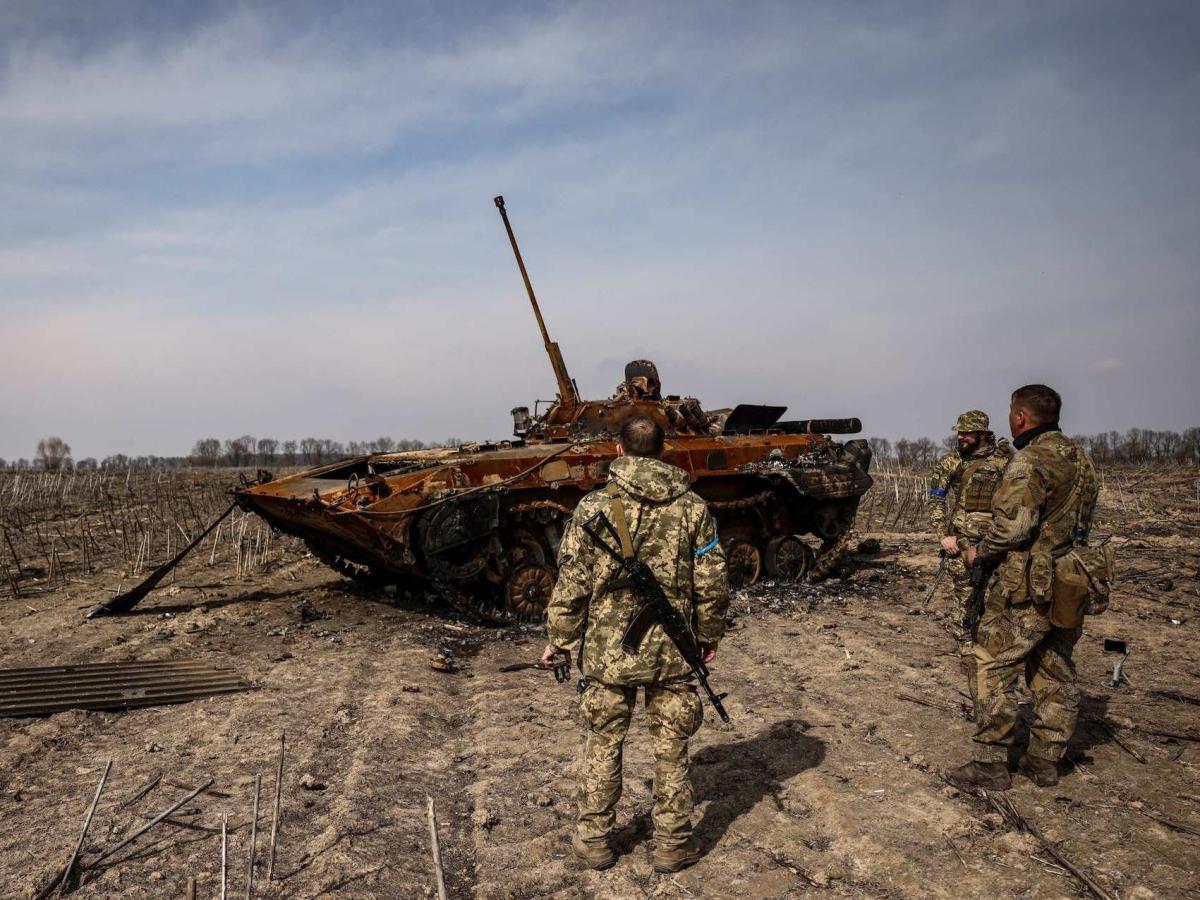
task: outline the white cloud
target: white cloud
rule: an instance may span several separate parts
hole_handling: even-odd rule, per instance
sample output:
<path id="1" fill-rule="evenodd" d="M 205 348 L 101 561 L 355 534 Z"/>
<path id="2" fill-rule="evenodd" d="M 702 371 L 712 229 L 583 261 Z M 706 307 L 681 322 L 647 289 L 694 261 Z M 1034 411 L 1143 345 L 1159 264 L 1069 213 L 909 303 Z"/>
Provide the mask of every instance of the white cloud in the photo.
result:
<path id="1" fill-rule="evenodd" d="M 1115 357 L 1106 357 L 1091 361 L 1088 365 L 1088 371 L 1093 374 L 1102 375 L 1110 374 L 1118 372 L 1125 368 L 1125 364 L 1123 360 Z"/>

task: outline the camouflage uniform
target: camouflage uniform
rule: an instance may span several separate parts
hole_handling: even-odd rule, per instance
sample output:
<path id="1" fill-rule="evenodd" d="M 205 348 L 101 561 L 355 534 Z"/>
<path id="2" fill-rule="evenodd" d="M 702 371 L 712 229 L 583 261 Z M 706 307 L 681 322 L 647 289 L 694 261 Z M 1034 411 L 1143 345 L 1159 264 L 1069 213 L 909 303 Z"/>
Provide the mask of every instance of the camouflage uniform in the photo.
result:
<path id="1" fill-rule="evenodd" d="M 1053 426 L 1040 426 L 1016 440 L 1019 448 L 993 497 L 993 521 L 977 547 L 978 561 L 1000 561 L 989 587 L 986 605 L 974 649 L 978 667 L 978 698 L 976 702 L 975 760 L 984 763 L 1004 762 L 1014 738 L 1018 716 L 1017 681 L 1023 675 L 1034 697 L 1034 718 L 1030 731 L 1029 755 L 1054 762 L 1062 758 L 1075 727 L 1080 699 L 1071 654 L 1083 628 L 1059 628 L 1049 620 L 1055 561 L 1087 539 L 1098 492 L 1096 473 L 1085 452 Z"/>
<path id="2" fill-rule="evenodd" d="M 605 844 L 612 829 L 622 786 L 622 749 L 639 686 L 645 689 L 647 714 L 656 757 L 653 818 L 656 848 L 682 847 L 691 835 L 692 790 L 688 774 L 688 740 L 702 724 L 702 706 L 688 668 L 676 648 L 657 625 L 649 629 L 637 654 L 625 653 L 620 638 L 638 607 L 630 588 L 608 588 L 618 569 L 616 561 L 599 550 L 577 523 L 601 512 L 611 520 L 610 497 L 603 489 L 587 495 L 578 506 L 559 546 L 559 575 L 548 609 L 550 643 L 577 653 L 585 678 L 579 707 L 587 729 L 579 803 L 578 834 L 587 844 Z M 620 457 L 611 464 L 610 476 L 625 507 L 636 556 L 651 567 L 671 602 L 693 626 L 699 643 L 715 646 L 723 636 L 729 599 L 724 553 L 718 541 L 714 521 L 703 500 L 689 490 L 688 473 L 655 458 Z"/>
<path id="3" fill-rule="evenodd" d="M 953 536 L 959 538 L 962 549 L 977 544 L 991 521 L 992 495 L 1014 452 L 1003 437 L 997 441 L 989 430 L 989 420 L 984 412 L 973 410 L 960 415 L 954 430 L 958 432 L 986 432 L 987 438 L 983 446 L 966 458 L 956 449 L 944 454 L 935 464 L 930 472 L 927 511 L 935 532 L 939 536 Z M 968 639 L 960 627 L 972 589 L 962 554 L 945 559 L 945 568 L 953 583 L 954 604 L 951 613 L 951 627 L 960 643 Z M 948 514 L 946 499 L 951 491 L 954 495 Z M 970 679 L 973 665 L 967 672 Z"/>

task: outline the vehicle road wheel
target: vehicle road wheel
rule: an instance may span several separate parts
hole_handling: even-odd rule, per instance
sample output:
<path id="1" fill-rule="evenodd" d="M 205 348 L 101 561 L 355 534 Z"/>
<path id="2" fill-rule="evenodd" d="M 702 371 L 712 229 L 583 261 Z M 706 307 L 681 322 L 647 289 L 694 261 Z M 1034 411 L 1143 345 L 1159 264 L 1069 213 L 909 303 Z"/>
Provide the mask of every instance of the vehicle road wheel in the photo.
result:
<path id="1" fill-rule="evenodd" d="M 774 538 L 767 544 L 764 562 L 768 575 L 777 580 L 787 582 L 795 582 L 804 578 L 811 567 L 814 557 L 812 549 L 795 535 L 782 535 Z"/>
<path id="2" fill-rule="evenodd" d="M 556 579 L 556 571 L 545 564 L 527 563 L 516 568 L 507 580 L 504 591 L 505 606 L 508 612 L 516 616 L 527 619 L 537 619 L 545 614 Z"/>
<path id="3" fill-rule="evenodd" d="M 752 585 L 758 581 L 762 572 L 762 554 L 758 547 L 748 541 L 737 539 L 733 539 L 726 548 L 727 566 L 730 585 L 735 590 Z"/>

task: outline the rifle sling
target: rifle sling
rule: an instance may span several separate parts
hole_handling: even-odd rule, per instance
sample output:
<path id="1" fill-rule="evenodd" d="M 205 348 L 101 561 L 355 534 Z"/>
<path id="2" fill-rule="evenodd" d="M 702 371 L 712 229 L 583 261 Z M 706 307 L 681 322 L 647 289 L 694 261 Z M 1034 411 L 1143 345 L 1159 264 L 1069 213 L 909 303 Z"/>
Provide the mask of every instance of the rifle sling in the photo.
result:
<path id="1" fill-rule="evenodd" d="M 626 559 L 633 559 L 635 554 L 624 504 L 619 495 L 619 490 L 615 482 L 610 481 L 605 489 L 610 499 L 610 508 L 613 518 L 613 522 L 620 542 L 622 556 Z"/>

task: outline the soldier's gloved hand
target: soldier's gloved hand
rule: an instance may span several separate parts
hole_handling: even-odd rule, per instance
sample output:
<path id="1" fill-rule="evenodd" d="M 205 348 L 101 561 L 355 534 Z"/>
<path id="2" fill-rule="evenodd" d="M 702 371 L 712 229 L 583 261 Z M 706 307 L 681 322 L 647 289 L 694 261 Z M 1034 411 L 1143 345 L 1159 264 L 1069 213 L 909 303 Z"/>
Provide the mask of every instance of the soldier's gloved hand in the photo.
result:
<path id="1" fill-rule="evenodd" d="M 940 545 L 943 551 L 950 556 L 955 556 L 959 555 L 960 550 L 958 545 L 957 538 L 952 536 L 946 536 L 941 539 Z"/>
<path id="2" fill-rule="evenodd" d="M 556 657 L 560 653 L 565 657 L 569 669 L 571 662 L 571 653 L 569 650 L 557 648 L 552 644 L 547 644 L 541 656 L 540 661 L 545 667 L 550 668 L 557 662 Z"/>
<path id="3" fill-rule="evenodd" d="M 710 664 L 715 657 L 718 648 L 714 645 L 706 645 L 700 645 L 703 652 L 702 659 L 705 665 Z"/>

